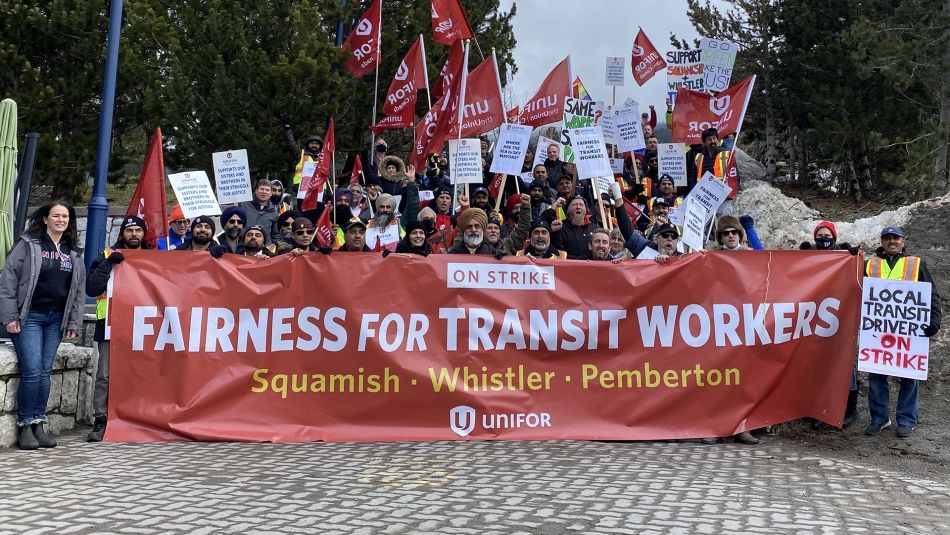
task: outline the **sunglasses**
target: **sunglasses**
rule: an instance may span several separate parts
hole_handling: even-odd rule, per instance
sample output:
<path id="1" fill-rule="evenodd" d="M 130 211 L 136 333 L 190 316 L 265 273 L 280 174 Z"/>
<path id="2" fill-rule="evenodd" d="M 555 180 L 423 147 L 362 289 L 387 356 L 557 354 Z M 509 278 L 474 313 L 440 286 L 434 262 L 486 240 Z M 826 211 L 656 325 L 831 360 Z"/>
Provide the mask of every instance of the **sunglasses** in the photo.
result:
<path id="1" fill-rule="evenodd" d="M 659 235 L 662 237 L 666 239 L 676 239 L 679 237 L 675 234 L 671 233 L 664 233 Z"/>
<path id="2" fill-rule="evenodd" d="M 293 224 L 293 220 L 287 220 L 289 221 L 285 221 L 282 225 L 282 227 L 291 227 Z"/>
<path id="3" fill-rule="evenodd" d="M 724 230 L 720 232 L 721 237 L 722 236 L 727 236 L 732 235 L 739 236 L 740 234 L 738 230 L 730 229 L 726 230 Z"/>
<path id="4" fill-rule="evenodd" d="M 311 235 L 315 232 L 312 230 L 298 230 L 293 233 L 297 236 L 302 236 Z"/>
<path id="5" fill-rule="evenodd" d="M 227 221 L 228 224 L 239 225 L 243 225 L 243 221 L 242 221 L 239 219 L 231 219 Z"/>
<path id="6" fill-rule="evenodd" d="M 178 220 L 172 221 L 172 224 L 179 225 L 187 225 L 188 223 L 189 222 L 185 219 L 182 219 Z"/>

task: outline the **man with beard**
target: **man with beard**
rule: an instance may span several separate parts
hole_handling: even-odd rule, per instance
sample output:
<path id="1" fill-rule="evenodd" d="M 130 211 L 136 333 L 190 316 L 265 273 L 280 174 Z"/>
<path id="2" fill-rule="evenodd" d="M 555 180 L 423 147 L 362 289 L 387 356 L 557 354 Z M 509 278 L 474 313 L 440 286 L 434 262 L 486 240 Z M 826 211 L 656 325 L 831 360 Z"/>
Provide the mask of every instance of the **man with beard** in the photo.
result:
<path id="1" fill-rule="evenodd" d="M 734 211 L 734 201 L 739 185 L 739 179 L 736 168 L 730 168 L 729 163 L 732 153 L 721 146 L 719 140 L 719 131 L 715 128 L 710 128 L 702 132 L 702 149 L 695 157 L 695 178 L 697 182 L 708 172 L 714 175 L 716 179 L 726 182 L 732 190 L 717 211 L 717 215 L 731 215 Z M 735 171 L 736 175 L 730 175 L 730 171 Z"/>
<path id="2" fill-rule="evenodd" d="M 396 207 L 396 202 L 394 196 L 384 193 L 379 195 L 376 201 L 376 206 L 377 210 L 375 216 L 370 221 L 368 226 L 382 228 L 388 226 L 397 217 L 395 213 Z"/>
<path id="3" fill-rule="evenodd" d="M 452 200 L 453 193 L 450 187 L 443 187 L 436 191 L 434 201 L 430 203 L 428 207 L 433 209 L 436 215 L 435 223 L 437 231 L 448 231 L 455 227 L 455 217 L 451 214 Z"/>
<path id="4" fill-rule="evenodd" d="M 216 242 L 225 248 L 227 253 L 240 254 L 243 252 L 243 244 L 241 241 L 241 236 L 247 221 L 246 213 L 240 208 L 235 206 L 230 206 L 223 211 L 220 220 L 224 230 L 215 237 Z"/>
<path id="5" fill-rule="evenodd" d="M 461 232 L 461 241 L 450 250 L 448 254 L 492 255 L 496 255 L 496 251 L 484 241 L 484 236 L 488 223 L 488 217 L 484 210 L 477 208 L 467 208 L 458 216 L 459 228 Z"/>
<path id="6" fill-rule="evenodd" d="M 675 225 L 667 223 L 657 225 L 651 236 L 653 244 L 650 246 L 657 250 L 658 254 L 653 260 L 658 263 L 665 264 L 672 257 L 682 256 L 682 253 L 677 248 L 679 237 L 679 231 Z"/>
<path id="7" fill-rule="evenodd" d="M 241 254 L 262 260 L 274 256 L 272 252 L 264 248 L 264 238 L 263 229 L 259 226 L 255 225 L 245 230 L 243 242 L 243 250 Z"/>
<path id="8" fill-rule="evenodd" d="M 108 301 L 106 292 L 113 268 L 124 260 L 121 250 L 152 249 L 144 240 L 147 228 L 144 220 L 135 216 L 127 216 L 120 225 L 119 238 L 112 247 L 106 248 L 91 265 L 85 288 L 87 296 L 96 298 L 96 322 L 93 341 L 97 342 L 98 362 L 93 397 L 94 427 L 85 440 L 89 442 L 101 442 L 106 431 L 109 376 L 109 361 L 110 349 L 109 334 L 106 327 L 106 320 L 108 316 Z"/>
<path id="9" fill-rule="evenodd" d="M 532 219 L 530 208 L 531 197 L 522 193 L 519 198 L 516 193 L 509 200 L 509 211 L 514 213 L 513 217 L 517 217 L 517 221 L 505 237 L 503 231 L 507 224 L 502 223 L 501 216 L 498 212 L 494 212 L 489 216 L 485 234 L 485 242 L 497 252 L 505 254 L 516 254 L 528 238 Z M 519 202 L 516 206 L 512 201 Z"/>
<path id="10" fill-rule="evenodd" d="M 276 205 L 279 215 L 291 209 L 289 202 L 289 196 L 287 196 L 285 201 L 284 188 L 283 183 L 278 178 L 270 181 L 272 186 L 271 202 L 275 207 Z"/>
<path id="11" fill-rule="evenodd" d="M 529 245 L 516 253 L 516 256 L 524 256 L 536 258 L 567 259 L 567 254 L 551 246 L 551 228 L 548 222 L 542 219 L 536 219 L 531 223 L 529 231 Z"/>
<path id="12" fill-rule="evenodd" d="M 541 165 L 535 166 L 535 178 L 529 186 L 528 191 L 531 201 L 531 208 L 532 220 L 540 217 L 542 213 L 552 208 L 552 206 L 549 202 L 548 191 L 548 187 L 545 168 Z M 538 174 L 545 174 L 539 178 Z"/>
<path id="13" fill-rule="evenodd" d="M 488 189 L 484 187 L 477 187 L 472 194 L 472 202 L 471 207 L 482 209 L 486 214 L 491 212 L 491 207 L 492 203 Z"/>
<path id="14" fill-rule="evenodd" d="M 346 225 L 344 235 L 344 244 L 340 247 L 339 251 L 346 252 L 372 252 L 365 242 L 365 238 L 367 226 L 358 218 L 354 218 Z"/>
<path id="15" fill-rule="evenodd" d="M 219 252 L 222 254 L 226 250 L 215 242 L 213 236 L 213 232 L 215 227 L 213 219 L 208 216 L 202 215 L 193 219 L 191 225 L 191 237 L 183 242 L 176 250 L 189 251 L 208 251 L 214 256 L 220 256 Z"/>
<path id="16" fill-rule="evenodd" d="M 587 202 L 582 196 L 573 196 L 567 205 L 566 216 L 560 234 L 560 241 L 561 249 L 565 251 L 570 259 L 585 259 L 590 251 L 589 245 L 591 233 L 599 226 L 588 221 L 588 209 Z"/>
<path id="17" fill-rule="evenodd" d="M 610 255 L 610 234 L 606 229 L 598 228 L 592 232 L 589 247 L 589 259 L 597 261 L 602 261 L 611 260 Z"/>

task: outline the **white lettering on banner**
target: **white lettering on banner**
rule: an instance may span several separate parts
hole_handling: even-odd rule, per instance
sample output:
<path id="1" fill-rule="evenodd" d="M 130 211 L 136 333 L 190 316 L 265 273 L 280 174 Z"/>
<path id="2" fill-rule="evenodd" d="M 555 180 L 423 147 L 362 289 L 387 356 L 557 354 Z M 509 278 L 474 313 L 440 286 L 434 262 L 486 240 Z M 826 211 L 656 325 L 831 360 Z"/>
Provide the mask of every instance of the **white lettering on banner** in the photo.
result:
<path id="1" fill-rule="evenodd" d="M 921 380 L 927 380 L 929 365 L 929 338 L 923 335 L 924 326 L 929 325 L 932 296 L 932 284 L 927 282 L 900 281 L 866 276 L 863 280 L 861 329 L 859 335 L 859 347 L 858 370 L 867 372 Z"/>
<path id="2" fill-rule="evenodd" d="M 588 179 L 596 177 L 611 176 L 613 173 L 601 130 L 599 126 L 574 129 L 570 130 L 572 138 L 573 149 L 576 159 L 575 163 L 578 179 Z"/>
<path id="3" fill-rule="evenodd" d="M 480 140 L 473 138 L 466 138 L 461 140 L 453 139 L 449 141 L 449 153 L 450 163 L 449 167 L 454 184 L 473 183 L 480 183 L 483 181 L 482 166 L 482 161 L 480 149 Z"/>
<path id="4" fill-rule="evenodd" d="M 544 412 L 532 413 L 487 413 L 481 415 L 481 424 L 483 429 L 510 429 L 551 427 L 551 413 Z M 468 406 L 456 406 L 451 409 L 449 415 L 449 427 L 457 436 L 465 437 L 475 430 L 478 420 L 476 410 Z M 434 369 L 430 368 L 433 380 L 433 387 L 437 393 L 444 387 L 449 391 L 462 390 L 467 377 L 471 375 L 467 367 L 461 370 L 462 377 L 460 381 L 460 369 L 454 368 L 451 376 L 445 368 L 440 370 L 442 375 L 436 376 Z M 486 381 L 492 380 L 492 384 L 505 384 L 501 381 L 515 376 L 510 367 L 507 373 L 497 372 L 486 376 Z M 549 385 L 553 372 L 544 372 L 552 375 L 546 379 Z M 528 372 L 537 374 L 538 380 L 543 379 L 539 372 Z M 519 368 L 523 378 L 524 371 L 522 364 Z"/>
<path id="5" fill-rule="evenodd" d="M 493 264 L 461 263 L 448 263 L 447 268 L 447 287 L 452 288 L 487 289 L 518 290 L 555 290 L 554 267 L 546 266 L 532 266 Z"/>
<path id="6" fill-rule="evenodd" d="M 737 44 L 704 37 L 700 41 L 700 47 L 703 71 L 703 88 L 711 91 L 722 91 L 729 87 L 735 60 L 739 48 Z"/>
<path id="7" fill-rule="evenodd" d="M 215 178 L 218 203 L 223 205 L 252 200 L 253 198 L 247 151 L 244 149 L 212 153 L 213 171 Z"/>
<path id="8" fill-rule="evenodd" d="M 521 174 L 529 144 L 532 130 L 530 126 L 510 124 L 505 124 L 500 129 L 499 136 L 494 148 L 493 157 L 489 171 L 493 173 L 502 173 L 516 175 Z"/>
<path id="9" fill-rule="evenodd" d="M 201 215 L 221 215 L 221 209 L 215 196 L 205 171 L 191 171 L 169 175 L 168 179 L 172 186 L 185 218 L 191 219 Z"/>
<path id="10" fill-rule="evenodd" d="M 686 151 L 684 143 L 667 143 L 658 145 L 658 176 L 669 175 L 674 179 L 674 185 L 678 187 L 687 185 Z"/>

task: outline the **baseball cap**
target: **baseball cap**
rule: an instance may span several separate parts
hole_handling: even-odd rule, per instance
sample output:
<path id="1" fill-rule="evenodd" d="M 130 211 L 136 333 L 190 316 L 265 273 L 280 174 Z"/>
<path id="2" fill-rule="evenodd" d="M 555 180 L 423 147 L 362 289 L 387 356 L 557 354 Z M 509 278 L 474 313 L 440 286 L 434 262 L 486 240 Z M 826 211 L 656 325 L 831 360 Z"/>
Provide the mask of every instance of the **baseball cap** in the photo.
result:
<path id="1" fill-rule="evenodd" d="M 899 237 L 904 237 L 904 235 L 901 228 L 896 226 L 887 226 L 882 229 L 881 233 L 881 237 L 888 235 L 895 235 Z"/>

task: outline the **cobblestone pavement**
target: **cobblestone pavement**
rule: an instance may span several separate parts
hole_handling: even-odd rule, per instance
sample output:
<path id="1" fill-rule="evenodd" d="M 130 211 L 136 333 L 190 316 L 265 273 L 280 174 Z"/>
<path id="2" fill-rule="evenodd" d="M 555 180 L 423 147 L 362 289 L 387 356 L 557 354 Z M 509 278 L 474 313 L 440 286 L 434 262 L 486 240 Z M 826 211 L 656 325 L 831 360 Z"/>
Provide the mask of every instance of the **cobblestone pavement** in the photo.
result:
<path id="1" fill-rule="evenodd" d="M 774 438 L 754 447 L 732 444 L 713 446 L 685 443 L 507 442 L 295 444 L 183 443 L 161 444 L 85 444 L 80 433 L 62 437 L 58 449 L 35 452 L 0 450 L 0 533 L 190 533 L 304 533 L 337 534 L 434 533 L 444 534 L 733 533 L 950 533 L 950 487 L 945 483 L 918 479 L 797 452 L 795 446 Z"/>

